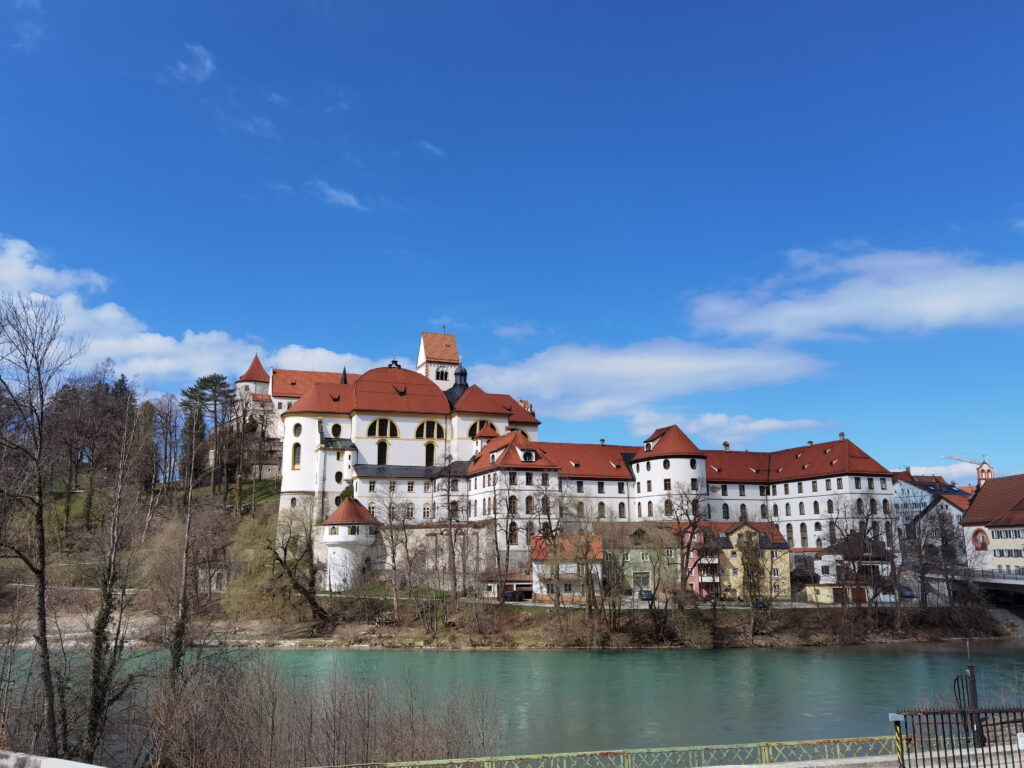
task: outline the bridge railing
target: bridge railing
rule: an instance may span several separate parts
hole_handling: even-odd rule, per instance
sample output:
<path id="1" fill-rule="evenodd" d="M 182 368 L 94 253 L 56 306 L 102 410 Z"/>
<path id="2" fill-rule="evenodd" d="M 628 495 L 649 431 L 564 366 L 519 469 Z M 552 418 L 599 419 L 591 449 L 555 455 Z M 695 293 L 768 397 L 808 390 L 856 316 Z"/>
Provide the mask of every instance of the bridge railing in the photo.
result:
<path id="1" fill-rule="evenodd" d="M 716 766 L 751 765 L 850 758 L 891 756 L 895 754 L 896 737 L 889 736 L 803 741 L 763 742 L 748 744 L 680 747 L 660 749 L 603 751 L 409 762 L 371 763 L 334 767 L 339 768 L 710 768 Z"/>
<path id="2" fill-rule="evenodd" d="M 994 569 L 967 569 L 966 573 L 969 579 L 973 581 L 994 581 L 999 580 L 1024 582 L 1024 573 L 1011 573 L 1004 571 L 998 571 Z"/>
<path id="3" fill-rule="evenodd" d="M 894 725 L 896 740 L 895 746 L 900 768 L 973 768 L 978 765 L 1005 768 L 1024 768 L 1024 708 L 976 709 L 958 709 L 908 711 L 892 714 L 890 718 Z"/>

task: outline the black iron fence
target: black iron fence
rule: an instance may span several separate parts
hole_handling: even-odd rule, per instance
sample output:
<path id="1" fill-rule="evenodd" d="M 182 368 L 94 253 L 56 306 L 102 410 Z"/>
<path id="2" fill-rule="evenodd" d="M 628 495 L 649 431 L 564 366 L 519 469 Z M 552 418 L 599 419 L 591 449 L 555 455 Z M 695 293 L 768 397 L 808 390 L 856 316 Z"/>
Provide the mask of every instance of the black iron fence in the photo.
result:
<path id="1" fill-rule="evenodd" d="M 1024 708 L 1001 709 L 955 709 L 900 712 L 889 716 L 895 727 L 895 749 L 901 768 L 959 768 L 969 766 L 983 768 L 1024 768 Z"/>

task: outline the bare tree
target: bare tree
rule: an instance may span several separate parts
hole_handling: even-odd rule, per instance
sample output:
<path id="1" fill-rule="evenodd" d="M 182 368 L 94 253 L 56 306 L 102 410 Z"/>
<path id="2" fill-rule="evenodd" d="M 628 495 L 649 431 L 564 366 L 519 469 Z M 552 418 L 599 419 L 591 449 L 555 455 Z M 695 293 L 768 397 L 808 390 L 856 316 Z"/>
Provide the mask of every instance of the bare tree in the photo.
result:
<path id="1" fill-rule="evenodd" d="M 19 296 L 2 296 L 0 300 L 0 410 L 4 417 L 0 446 L 15 476 L 22 472 L 20 481 L 5 485 L 5 496 L 2 545 L 18 557 L 30 571 L 35 581 L 36 601 L 36 628 L 35 641 L 44 699 L 44 751 L 51 756 L 59 752 L 56 721 L 56 704 L 47 625 L 47 560 L 45 520 L 56 450 L 47 419 L 49 405 L 65 379 L 70 365 L 82 349 L 65 338 L 63 316 L 55 301 Z M 26 537 L 17 534 L 15 520 L 10 518 L 27 511 L 30 521 Z"/>

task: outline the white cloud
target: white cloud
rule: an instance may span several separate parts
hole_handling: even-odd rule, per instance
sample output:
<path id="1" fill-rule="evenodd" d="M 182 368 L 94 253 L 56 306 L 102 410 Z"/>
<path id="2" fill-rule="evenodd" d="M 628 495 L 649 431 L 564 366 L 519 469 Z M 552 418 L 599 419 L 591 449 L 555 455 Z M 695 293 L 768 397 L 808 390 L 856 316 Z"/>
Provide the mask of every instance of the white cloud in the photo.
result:
<path id="1" fill-rule="evenodd" d="M 699 437 L 709 444 L 715 444 L 728 440 L 734 449 L 769 433 L 820 428 L 824 423 L 810 419 L 755 418 L 745 415 L 731 415 L 720 413 L 706 413 L 691 417 L 679 412 L 642 409 L 632 415 L 629 421 L 630 431 L 638 437 L 645 437 L 659 427 L 677 423 L 690 437 Z"/>
<path id="2" fill-rule="evenodd" d="M 446 157 L 446 153 L 439 147 L 423 139 L 419 139 L 416 143 L 417 148 L 441 158 Z"/>
<path id="3" fill-rule="evenodd" d="M 197 82 L 203 82 L 210 78 L 215 70 L 214 57 L 203 45 L 190 43 L 184 45 L 187 55 L 183 59 L 177 60 L 171 68 L 171 74 L 176 78 L 183 81 L 191 80 Z"/>
<path id="4" fill-rule="evenodd" d="M 326 203 L 365 211 L 368 209 L 359 202 L 357 197 L 348 191 L 334 187 L 321 180 L 312 180 L 309 184 L 310 188 Z"/>
<path id="5" fill-rule="evenodd" d="M 13 0 L 12 5 L 17 10 L 22 10 L 41 11 L 42 7 L 41 0 Z"/>
<path id="6" fill-rule="evenodd" d="M 107 285 L 106 278 L 92 270 L 57 269 L 43 264 L 43 255 L 26 240 L 0 235 L 0 291 L 16 293 L 38 292 L 48 294 L 58 293 L 77 288 L 83 288 L 89 290 L 104 290 Z"/>
<path id="7" fill-rule="evenodd" d="M 977 481 L 977 469 L 975 465 L 964 462 L 957 462 L 952 464 L 928 466 L 910 466 L 910 473 L 916 475 L 941 475 L 948 481 L 964 484 L 974 485 Z M 900 468 L 892 471 L 900 471 L 904 468 Z"/>
<path id="8" fill-rule="evenodd" d="M 265 138 L 275 139 L 279 138 L 277 131 L 276 124 L 268 116 L 261 114 L 254 114 L 243 118 L 231 118 L 231 124 L 237 129 L 254 136 Z"/>
<path id="9" fill-rule="evenodd" d="M 268 94 L 267 98 L 268 102 L 277 106 L 286 106 L 289 104 L 289 100 L 285 97 L 275 92 Z"/>
<path id="10" fill-rule="evenodd" d="M 373 368 L 387 366 L 391 358 L 376 360 L 349 353 L 340 353 L 321 347 L 309 348 L 293 344 L 284 347 L 269 355 L 267 359 L 268 364 L 274 367 L 304 370 L 339 371 L 345 369 L 354 373 L 360 373 Z M 407 358 L 399 356 L 398 361 L 405 368 L 415 368 L 415 363 Z"/>
<path id="11" fill-rule="evenodd" d="M 500 337 L 507 338 L 517 339 L 532 335 L 536 333 L 536 329 L 528 324 L 521 323 L 517 324 L 511 324 L 499 326 L 494 329 L 494 334 Z"/>
<path id="12" fill-rule="evenodd" d="M 509 392 L 532 401 L 544 414 L 570 420 L 615 416 L 628 418 L 665 400 L 700 391 L 711 391 L 786 382 L 813 374 L 823 369 L 823 362 L 798 352 L 771 347 L 714 347 L 668 338 L 635 343 L 622 347 L 568 344 L 551 347 L 525 360 L 505 365 L 478 365 L 471 368 L 471 380 L 492 391 Z"/>
<path id="13" fill-rule="evenodd" d="M 1024 323 L 1024 261 L 985 263 L 973 254 L 941 251 L 900 251 L 874 250 L 849 257 L 803 250 L 789 252 L 791 270 L 743 293 L 715 293 L 698 297 L 692 304 L 692 319 L 696 329 L 736 336 L 765 336 L 780 340 L 824 338 L 865 331 L 896 332 L 927 332 L 955 326 L 992 326 Z"/>
<path id="14" fill-rule="evenodd" d="M 30 53 L 35 50 L 44 37 L 45 33 L 44 27 L 40 24 L 30 21 L 24 21 L 17 25 L 15 30 L 17 39 L 13 47 L 26 53 Z"/>

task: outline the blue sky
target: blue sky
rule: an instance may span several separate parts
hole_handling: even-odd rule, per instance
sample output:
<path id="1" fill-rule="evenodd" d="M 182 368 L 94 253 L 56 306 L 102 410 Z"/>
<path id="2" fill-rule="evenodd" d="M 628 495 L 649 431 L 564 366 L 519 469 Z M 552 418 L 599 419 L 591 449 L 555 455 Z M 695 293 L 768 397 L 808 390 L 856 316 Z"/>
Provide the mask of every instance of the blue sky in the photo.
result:
<path id="1" fill-rule="evenodd" d="M 704 446 L 775 448 L 847 434 L 889 467 L 950 465 L 942 455 L 989 456 L 1001 474 L 1024 471 L 1020 396 L 1024 331 L 1024 99 L 1023 7 L 1018 3 L 826 3 L 386 2 L 85 3 L 57 0 L 0 0 L 0 289 L 34 291 L 61 298 L 72 330 L 92 340 L 84 365 L 108 356 L 152 390 L 172 390 L 211 368 L 236 376 L 257 349 L 269 365 L 361 369 L 398 354 L 412 359 L 420 330 L 454 330 L 474 382 L 532 399 L 550 439 L 634 442 L 653 426 L 676 421 Z M 947 474 L 969 480 L 969 468 L 953 467 Z"/>

